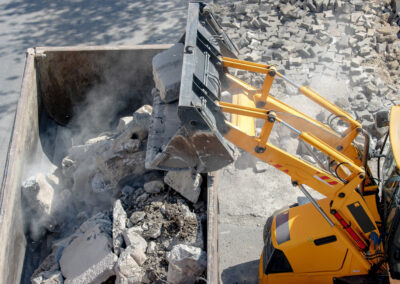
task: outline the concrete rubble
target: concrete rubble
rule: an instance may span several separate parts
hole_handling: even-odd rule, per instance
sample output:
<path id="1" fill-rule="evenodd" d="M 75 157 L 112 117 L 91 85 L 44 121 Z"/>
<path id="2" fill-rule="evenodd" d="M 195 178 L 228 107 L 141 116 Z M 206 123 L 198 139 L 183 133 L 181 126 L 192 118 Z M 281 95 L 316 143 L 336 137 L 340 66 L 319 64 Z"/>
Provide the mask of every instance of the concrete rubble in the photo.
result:
<path id="1" fill-rule="evenodd" d="M 180 83 L 182 70 L 183 57 L 184 47 L 183 43 L 176 43 L 173 47 L 166 50 L 157 55 L 153 58 L 153 76 L 155 83 L 156 87 L 160 92 L 160 96 L 163 102 L 168 103 L 178 100 L 179 96 Z"/>
<path id="2" fill-rule="evenodd" d="M 167 281 L 170 283 L 194 283 L 196 279 L 196 276 L 200 276 L 204 271 L 206 267 L 206 255 L 201 249 L 181 244 L 182 245 L 176 245 L 168 254 L 168 258 L 169 264 Z"/>
<path id="3" fill-rule="evenodd" d="M 120 254 L 120 250 L 124 240 L 123 235 L 122 235 L 126 228 L 127 215 L 121 204 L 121 200 L 117 200 L 114 205 L 113 212 L 113 226 L 112 230 L 113 242 L 113 249 L 115 254 L 118 255 Z"/>
<path id="4" fill-rule="evenodd" d="M 200 186 L 202 182 L 202 178 L 201 175 L 190 170 L 186 171 L 170 171 L 165 175 L 164 182 L 183 196 L 191 202 L 196 203 L 199 197 L 201 191 Z"/>
<path id="5" fill-rule="evenodd" d="M 47 175 L 39 174 L 26 180 L 22 187 L 23 196 L 31 215 L 29 235 L 38 239 L 46 237 L 51 246 L 47 249 L 48 253 L 34 273 L 31 278 L 32 283 L 101 283 L 108 280 L 117 283 L 158 283 L 167 280 L 168 270 L 167 253 L 180 245 L 189 245 L 196 248 L 205 255 L 203 224 L 206 219 L 206 207 L 204 201 L 199 198 L 201 177 L 196 177 L 197 184 L 193 187 L 194 181 L 188 177 L 190 188 L 196 190 L 196 198 L 179 194 L 179 188 L 175 189 L 163 181 L 168 172 L 145 169 L 146 144 L 152 109 L 147 104 L 136 111 L 132 116 L 121 118 L 116 129 L 102 133 L 90 139 L 82 145 L 73 145 L 68 152 L 68 156 L 62 160 L 61 167 L 52 174 Z M 51 230 L 50 224 L 57 226 L 59 230 Z M 204 270 L 195 272 L 199 277 Z M 191 270 L 183 273 L 191 275 Z M 41 234 L 36 234 L 39 227 Z"/>

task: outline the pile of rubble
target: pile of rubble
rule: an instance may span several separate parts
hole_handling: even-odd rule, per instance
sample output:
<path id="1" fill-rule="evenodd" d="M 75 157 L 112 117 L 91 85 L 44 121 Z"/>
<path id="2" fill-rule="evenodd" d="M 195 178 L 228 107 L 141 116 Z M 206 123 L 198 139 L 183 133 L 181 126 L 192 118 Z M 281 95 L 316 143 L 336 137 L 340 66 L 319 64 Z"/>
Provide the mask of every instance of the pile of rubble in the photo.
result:
<path id="1" fill-rule="evenodd" d="M 47 244 L 50 253 L 41 263 L 32 276 L 32 283 L 111 283 L 179 283 L 193 283 L 205 273 L 206 263 L 205 238 L 203 227 L 206 223 L 206 205 L 200 195 L 202 180 L 201 175 L 190 172 L 167 172 L 145 169 L 145 161 L 148 130 L 151 120 L 152 106 L 145 105 L 129 117 L 121 118 L 116 131 L 104 133 L 82 145 L 73 146 L 62 162 L 62 167 L 47 175 L 40 174 L 25 181 L 22 187 L 23 200 L 26 210 L 26 220 L 31 238 Z"/>
<path id="2" fill-rule="evenodd" d="M 215 2 L 216 15 L 227 34 L 237 45 L 242 59 L 276 65 L 279 70 L 294 81 L 304 85 L 314 82 L 313 77 L 324 75 L 324 82 L 329 80 L 343 82 L 341 90 L 324 90 L 323 96 L 330 93 L 340 97 L 333 102 L 351 113 L 355 117 L 363 122 L 364 126 L 373 132 L 373 116 L 378 110 L 389 109 L 391 105 L 399 103 L 400 64 L 399 15 L 400 9 L 398 1 L 326 0 L 290 0 L 272 1 L 258 0 L 228 1 L 220 0 Z M 236 74 L 258 87 L 264 78 L 240 71 Z M 287 93 L 283 86 L 274 86 L 271 94 Z"/>

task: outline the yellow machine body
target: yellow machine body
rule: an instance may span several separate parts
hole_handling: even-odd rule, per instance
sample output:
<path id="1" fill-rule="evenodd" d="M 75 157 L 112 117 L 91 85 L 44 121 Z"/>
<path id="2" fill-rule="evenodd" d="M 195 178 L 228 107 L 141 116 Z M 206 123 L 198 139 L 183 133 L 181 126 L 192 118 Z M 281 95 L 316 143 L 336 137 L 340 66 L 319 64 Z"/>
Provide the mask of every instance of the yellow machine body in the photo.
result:
<path id="1" fill-rule="evenodd" d="M 272 66 L 223 57 L 221 61 L 226 68 L 235 68 L 265 74 L 265 80 L 260 90 L 229 74 L 227 76 L 231 83 L 230 92 L 234 94 L 232 103 L 226 102 L 218 102 L 222 111 L 231 114 L 231 121 L 226 121 L 230 129 L 223 135 L 226 139 L 249 153 L 291 176 L 293 185 L 307 193 L 305 186 L 314 189 L 327 197 L 317 201 L 310 198 L 311 203 L 293 206 L 272 216 L 272 222 L 266 233 L 265 245 L 260 257 L 259 276 L 260 283 L 333 283 L 336 278 L 367 277 L 372 268 L 383 262 L 383 245 L 380 241 L 381 216 L 377 207 L 378 187 L 366 163 L 368 150 L 369 137 L 362 129 L 361 124 L 335 105 L 322 97 L 310 88 L 297 85 L 281 74 Z M 269 91 L 275 77 L 280 77 L 296 87 L 299 92 L 346 123 L 348 128 L 341 133 L 270 96 Z M 269 143 L 268 139 L 275 123 L 280 123 L 289 128 L 307 147 L 316 149 L 328 157 L 330 169 L 323 168 L 320 164 L 312 164 Z M 400 157 L 400 107 L 393 107 L 390 140 L 396 144 L 393 150 L 398 164 Z M 260 135 L 254 135 L 255 119 L 265 120 Z M 354 140 L 359 134 L 363 134 L 366 140 L 363 148 L 355 144 Z M 386 273 L 378 269 L 378 273 Z"/>
<path id="2" fill-rule="evenodd" d="M 280 223 L 277 230 L 277 218 L 281 213 L 274 216 L 271 228 L 270 234 L 267 239 L 270 238 L 274 248 L 282 251 L 288 260 L 293 271 L 292 272 L 272 273 L 265 273 L 268 265 L 265 255 L 265 249 L 261 254 L 259 270 L 259 277 L 260 283 L 332 283 L 334 278 L 342 277 L 352 275 L 364 275 L 368 274 L 369 264 L 359 260 L 359 252 L 349 249 L 349 239 L 345 236 L 336 233 L 341 227 L 331 227 L 321 215 L 315 213 L 315 209 L 311 203 L 290 208 L 283 212 L 288 214 L 288 219 L 287 223 Z M 329 199 L 322 199 L 317 202 L 323 210 L 329 210 Z M 282 231 L 286 225 L 289 233 L 287 240 L 278 244 L 279 238 L 282 238 Z"/>
<path id="3" fill-rule="evenodd" d="M 400 168 L 400 105 L 392 107 L 390 115 L 390 119 L 389 128 L 390 138 L 393 155 L 396 162 L 398 168 Z"/>

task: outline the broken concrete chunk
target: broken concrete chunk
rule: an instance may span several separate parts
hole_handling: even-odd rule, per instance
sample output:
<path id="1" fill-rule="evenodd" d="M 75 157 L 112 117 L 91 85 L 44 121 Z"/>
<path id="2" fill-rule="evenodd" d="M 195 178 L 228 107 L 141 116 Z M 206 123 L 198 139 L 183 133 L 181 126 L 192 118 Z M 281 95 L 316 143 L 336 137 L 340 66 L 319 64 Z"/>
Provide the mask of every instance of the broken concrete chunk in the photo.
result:
<path id="1" fill-rule="evenodd" d="M 27 217 L 27 223 L 30 229 L 30 234 L 33 239 L 37 240 L 43 236 L 47 230 L 51 232 L 58 230 L 57 221 L 55 215 L 58 205 L 55 198 L 56 192 L 52 186 L 47 182 L 45 176 L 41 173 L 36 176 L 30 178 L 22 183 L 21 189 L 24 202 L 26 207 L 25 210 Z"/>
<path id="2" fill-rule="evenodd" d="M 137 211 L 133 213 L 132 214 L 130 218 L 131 223 L 132 221 L 132 224 L 136 224 L 145 218 L 146 214 L 145 212 L 141 211 Z"/>
<path id="3" fill-rule="evenodd" d="M 107 135 L 101 135 L 90 139 L 85 142 L 85 145 L 95 145 L 95 144 L 99 145 L 103 142 L 108 140 L 111 138 Z"/>
<path id="4" fill-rule="evenodd" d="M 164 188 L 164 182 L 161 180 L 152 180 L 154 181 L 149 181 L 144 184 L 144 190 L 148 193 L 157 193 L 161 192 Z"/>
<path id="5" fill-rule="evenodd" d="M 119 182 L 123 179 L 128 179 L 135 176 L 139 176 L 145 173 L 145 166 L 144 168 L 146 154 L 143 150 L 139 152 L 131 153 L 126 153 L 121 156 L 115 156 L 111 158 L 100 156 L 96 158 L 95 164 L 97 168 L 103 175 L 105 179 L 110 182 L 110 185 L 114 188 L 116 188 Z"/>
<path id="6" fill-rule="evenodd" d="M 140 150 L 141 142 L 147 138 L 148 134 L 148 129 L 150 128 L 151 120 L 152 107 L 149 105 L 144 105 L 135 112 L 132 117 L 132 120 L 124 126 L 122 133 L 117 136 L 113 142 L 112 148 L 113 152 L 120 153 L 128 152 L 131 153 L 136 152 Z M 122 122 L 119 123 L 122 125 Z"/>
<path id="7" fill-rule="evenodd" d="M 161 234 L 162 226 L 162 224 L 158 223 L 150 223 L 146 225 L 148 225 L 148 229 L 144 232 L 143 231 L 143 236 L 147 238 L 151 238 L 154 239 L 158 238 Z"/>
<path id="8" fill-rule="evenodd" d="M 150 241 L 152 242 L 149 242 L 146 252 L 148 254 L 152 254 L 156 252 L 156 243 L 154 241 Z"/>
<path id="9" fill-rule="evenodd" d="M 182 203 L 181 202 L 181 206 L 184 219 L 188 220 L 189 219 L 193 219 L 195 220 L 197 218 L 195 213 L 191 211 L 189 207 L 186 205 Z"/>
<path id="10" fill-rule="evenodd" d="M 129 253 L 139 266 L 140 266 L 145 262 L 147 258 L 142 247 L 138 246 L 128 246 L 124 251 L 124 253 Z"/>
<path id="11" fill-rule="evenodd" d="M 162 52 L 153 57 L 153 76 L 155 83 L 156 87 L 160 92 L 161 99 L 166 103 L 169 103 L 178 100 L 179 96 L 180 85 L 182 69 L 184 44 L 178 43 L 168 49 Z"/>
<path id="12" fill-rule="evenodd" d="M 63 284 L 64 282 L 62 275 L 60 271 L 45 271 L 47 272 L 43 272 L 39 275 L 31 280 L 32 282 L 32 284 Z"/>
<path id="13" fill-rule="evenodd" d="M 133 117 L 136 122 L 143 122 L 142 124 L 146 126 L 146 127 L 150 126 L 146 123 L 148 123 L 148 119 L 152 114 L 152 106 L 150 105 L 144 105 L 142 106 L 134 112 Z"/>
<path id="14" fill-rule="evenodd" d="M 203 273 L 206 268 L 206 253 L 199 248 L 189 246 L 181 244 L 174 246 L 172 250 L 168 253 L 167 258 L 169 263 L 167 281 L 170 283 L 178 284 L 183 283 L 194 283 L 197 276 L 199 276 Z"/>
<path id="15" fill-rule="evenodd" d="M 115 264 L 117 261 L 117 256 L 111 252 L 105 256 L 95 264 L 89 267 L 81 274 L 74 278 L 68 278 L 63 282 L 66 284 L 94 284 L 101 283 L 105 281 L 111 277 L 115 275 L 114 268 Z"/>
<path id="16" fill-rule="evenodd" d="M 104 227 L 100 224 L 97 224 L 88 228 L 88 230 L 73 240 L 63 251 L 60 261 L 60 267 L 63 275 L 66 279 L 65 283 L 100 283 L 106 280 L 114 274 L 113 268 L 118 258 L 112 253 L 112 241 L 108 234 L 104 231 Z"/>
<path id="17" fill-rule="evenodd" d="M 120 131 L 124 130 L 127 125 L 133 120 L 133 117 L 131 116 L 128 116 L 120 118 L 117 128 L 118 131 Z"/>
<path id="18" fill-rule="evenodd" d="M 190 171 L 169 171 L 164 178 L 164 182 L 172 188 L 178 192 L 184 197 L 190 201 L 196 203 L 199 197 L 201 191 L 200 187 L 202 180 L 201 175 L 193 172 L 189 170 Z"/>
<path id="19" fill-rule="evenodd" d="M 132 230 L 131 231 L 136 233 L 140 235 L 142 234 L 144 230 L 143 230 L 142 226 L 138 225 L 139 226 L 134 226 L 128 229 Z"/>
<path id="20" fill-rule="evenodd" d="M 126 228 L 127 219 L 127 215 L 125 211 L 122 206 L 121 202 L 119 199 L 115 202 L 113 212 L 113 227 L 112 231 L 113 237 L 113 249 L 115 254 L 118 255 L 120 254 L 120 250 L 124 240 L 123 236 L 123 232 Z"/>
<path id="21" fill-rule="evenodd" d="M 85 222 L 76 230 L 75 234 L 82 234 L 90 230 L 99 225 L 101 228 L 103 232 L 107 232 L 107 234 L 111 235 L 112 228 L 112 223 L 108 216 L 105 214 L 101 212 L 100 212 L 93 216 Z"/>
<path id="22" fill-rule="evenodd" d="M 143 251 L 146 251 L 147 245 L 147 241 L 136 232 L 135 231 L 134 227 L 133 227 L 125 230 L 124 229 L 123 235 L 125 242 L 127 246 L 131 246 L 135 248 L 139 248 Z"/>
<path id="23" fill-rule="evenodd" d="M 45 258 L 41 263 L 39 267 L 35 270 L 31 278 L 31 282 L 34 283 L 43 283 L 44 280 L 49 279 L 53 277 L 52 274 L 59 271 L 60 268 L 58 263 L 61 255 L 62 250 L 53 249 L 52 253 Z"/>
<path id="24" fill-rule="evenodd" d="M 127 248 L 126 250 L 122 252 L 115 266 L 116 284 L 136 284 L 143 283 L 142 279 L 144 275 L 144 272 L 133 257 L 130 252 Z"/>
<path id="25" fill-rule="evenodd" d="M 28 203 L 30 207 L 34 208 L 37 214 L 42 215 L 44 214 L 49 215 L 52 213 L 53 206 L 54 190 L 52 186 L 47 182 L 43 174 L 39 173 L 36 177 L 31 177 L 22 184 L 22 193 Z"/>
<path id="26" fill-rule="evenodd" d="M 144 193 L 140 195 L 136 198 L 136 203 L 142 203 L 146 201 L 148 199 L 149 195 L 149 194 L 145 192 L 146 193 Z"/>

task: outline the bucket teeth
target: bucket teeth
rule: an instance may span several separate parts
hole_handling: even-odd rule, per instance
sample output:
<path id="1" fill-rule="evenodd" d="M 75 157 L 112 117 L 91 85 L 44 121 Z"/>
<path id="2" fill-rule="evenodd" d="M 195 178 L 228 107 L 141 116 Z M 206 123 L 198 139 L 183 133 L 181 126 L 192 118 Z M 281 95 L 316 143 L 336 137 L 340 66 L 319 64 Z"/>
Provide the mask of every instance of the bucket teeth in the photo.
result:
<path id="1" fill-rule="evenodd" d="M 185 130 L 182 126 L 177 114 L 178 102 L 170 104 L 163 103 L 159 94 L 154 95 L 152 118 L 152 123 L 150 127 L 147 145 L 146 162 L 146 168 L 150 169 L 173 170 L 181 170 L 193 168 L 198 164 L 198 158 L 193 148 L 190 143 L 186 138 Z"/>

